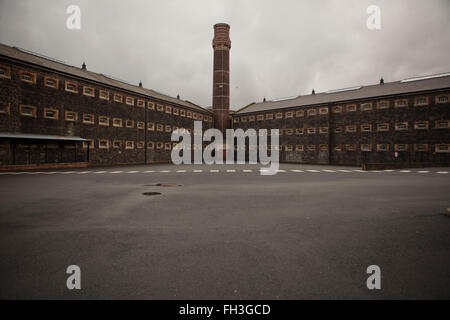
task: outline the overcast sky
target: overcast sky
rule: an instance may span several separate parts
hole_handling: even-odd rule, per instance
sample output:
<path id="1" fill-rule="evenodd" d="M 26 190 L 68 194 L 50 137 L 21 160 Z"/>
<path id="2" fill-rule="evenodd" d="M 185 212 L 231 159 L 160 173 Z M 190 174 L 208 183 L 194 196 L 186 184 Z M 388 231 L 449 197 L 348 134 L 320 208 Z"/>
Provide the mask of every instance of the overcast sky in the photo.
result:
<path id="1" fill-rule="evenodd" d="M 24 48 L 62 60 L 71 65 L 80 66 L 84 60 L 89 70 L 111 75 L 135 84 L 142 80 L 144 86 L 173 96 L 180 94 L 182 98 L 206 107 L 211 105 L 213 52 L 211 45 L 214 23 L 228 22 L 231 27 L 231 109 L 237 109 L 251 102 L 310 93 L 313 87 L 317 92 L 363 84 L 375 84 L 382 75 L 386 81 L 400 80 L 406 77 L 446 72 L 450 72 L 450 0 L 320 0 L 312 1 L 290 0 L 141 0 L 0 0 L 0 42 Z M 381 7 L 381 30 L 370 31 L 366 26 L 367 7 L 372 4 Z M 68 30 L 66 9 L 71 3 L 81 7 L 81 30 Z"/>

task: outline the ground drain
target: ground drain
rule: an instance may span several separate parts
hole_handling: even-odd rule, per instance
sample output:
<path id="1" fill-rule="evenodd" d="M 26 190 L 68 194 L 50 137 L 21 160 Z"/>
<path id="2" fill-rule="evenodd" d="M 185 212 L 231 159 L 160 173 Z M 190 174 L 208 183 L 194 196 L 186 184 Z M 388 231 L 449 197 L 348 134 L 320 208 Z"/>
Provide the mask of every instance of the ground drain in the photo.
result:
<path id="1" fill-rule="evenodd" d="M 183 185 L 179 185 L 174 183 L 161 183 L 157 184 L 149 185 L 144 185 L 147 187 L 180 187 Z"/>
<path id="2" fill-rule="evenodd" d="M 152 196 L 161 195 L 161 193 L 157 192 L 147 192 L 143 193 L 143 195 L 148 196 Z"/>

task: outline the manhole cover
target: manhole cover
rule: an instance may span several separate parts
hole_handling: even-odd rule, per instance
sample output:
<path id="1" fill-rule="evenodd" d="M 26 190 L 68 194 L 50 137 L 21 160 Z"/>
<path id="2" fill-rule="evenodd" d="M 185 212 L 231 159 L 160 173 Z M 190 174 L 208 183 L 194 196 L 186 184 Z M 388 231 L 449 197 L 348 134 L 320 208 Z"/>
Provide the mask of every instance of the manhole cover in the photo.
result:
<path id="1" fill-rule="evenodd" d="M 161 193 L 157 192 L 147 192 L 143 193 L 143 195 L 148 196 L 152 196 L 161 195 Z"/>
<path id="2" fill-rule="evenodd" d="M 149 185 L 144 185 L 147 187 L 180 187 L 183 185 L 179 185 L 175 183 L 161 183 L 157 184 Z"/>

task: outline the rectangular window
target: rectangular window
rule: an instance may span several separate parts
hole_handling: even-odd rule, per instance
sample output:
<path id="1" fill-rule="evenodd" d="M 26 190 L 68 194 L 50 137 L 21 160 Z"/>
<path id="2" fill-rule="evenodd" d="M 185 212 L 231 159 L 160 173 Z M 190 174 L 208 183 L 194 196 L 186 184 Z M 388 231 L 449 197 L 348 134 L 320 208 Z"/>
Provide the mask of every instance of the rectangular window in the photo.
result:
<path id="1" fill-rule="evenodd" d="M 417 121 L 419 122 L 415 122 L 414 128 L 417 130 L 427 130 L 429 129 L 429 125 L 428 121 Z"/>
<path id="2" fill-rule="evenodd" d="M 26 117 L 31 117 L 36 118 L 36 107 L 32 106 L 24 105 L 20 105 L 20 115 Z"/>
<path id="3" fill-rule="evenodd" d="M 91 87 L 84 86 L 83 89 L 83 95 L 89 96 L 91 97 L 95 97 L 95 89 Z"/>
<path id="4" fill-rule="evenodd" d="M 357 132 L 357 128 L 356 125 L 347 125 L 346 128 L 346 132 L 349 133 L 353 133 Z"/>
<path id="5" fill-rule="evenodd" d="M 114 102 L 121 103 L 122 103 L 123 99 L 123 96 L 118 94 L 114 94 Z"/>
<path id="6" fill-rule="evenodd" d="M 10 113 L 10 104 L 8 104 L 0 102 L 0 114 L 5 114 L 9 115 Z"/>
<path id="7" fill-rule="evenodd" d="M 187 118 L 192 118 L 192 112 L 191 111 L 187 111 Z"/>
<path id="8" fill-rule="evenodd" d="M 285 117 L 286 119 L 293 118 L 293 113 L 294 112 L 290 111 L 285 113 Z"/>
<path id="9" fill-rule="evenodd" d="M 179 113 L 179 109 L 177 108 L 173 108 L 173 112 L 172 110 L 173 115 L 177 115 L 178 117 Z"/>
<path id="10" fill-rule="evenodd" d="M 93 115 L 89 114 L 83 114 L 83 123 L 86 124 L 94 124 L 94 119 L 95 119 Z"/>
<path id="11" fill-rule="evenodd" d="M 165 143 L 165 150 L 171 150 L 172 146 L 173 145 L 169 142 L 167 143 Z"/>
<path id="12" fill-rule="evenodd" d="M 57 109 L 51 108 L 44 108 L 44 118 L 47 119 L 58 120 L 59 116 L 59 111 Z"/>
<path id="13" fill-rule="evenodd" d="M 371 152 L 372 150 L 372 145 L 370 144 L 362 144 L 361 147 L 361 151 L 366 152 Z"/>
<path id="14" fill-rule="evenodd" d="M 44 86 L 50 88 L 58 89 L 59 85 L 59 81 L 55 78 L 47 76 L 44 76 Z"/>
<path id="15" fill-rule="evenodd" d="M 157 104 L 157 111 L 162 112 L 164 111 L 164 106 L 160 104 Z"/>
<path id="16" fill-rule="evenodd" d="M 297 111 L 296 112 L 296 116 L 297 118 L 302 117 L 304 117 L 304 110 L 299 110 Z"/>
<path id="17" fill-rule="evenodd" d="M 395 107 L 397 108 L 401 108 L 408 107 L 408 100 L 406 99 L 402 99 L 398 100 L 395 100 Z"/>
<path id="18" fill-rule="evenodd" d="M 104 126 L 109 126 L 109 117 L 103 116 L 99 116 L 98 121 L 99 121 L 99 125 Z"/>
<path id="19" fill-rule="evenodd" d="M 436 144 L 435 147 L 435 152 L 438 153 L 449 153 L 450 151 L 450 144 Z"/>
<path id="20" fill-rule="evenodd" d="M 279 112 L 277 113 L 276 114 L 276 119 L 283 119 L 283 113 Z"/>
<path id="21" fill-rule="evenodd" d="M 414 104 L 416 106 L 427 106 L 428 104 L 428 97 L 417 97 L 416 99 L 415 97 Z"/>
<path id="22" fill-rule="evenodd" d="M 320 127 L 319 132 L 322 134 L 328 134 L 328 127 Z"/>
<path id="23" fill-rule="evenodd" d="M 436 97 L 436 104 L 444 104 L 449 102 L 449 95 L 440 95 Z"/>
<path id="24" fill-rule="evenodd" d="M 417 152 L 428 152 L 429 147 L 428 144 L 414 144 L 414 151 Z"/>
<path id="25" fill-rule="evenodd" d="M 19 73 L 20 80 L 24 82 L 32 84 L 36 84 L 36 73 L 33 72 L 21 71 Z"/>
<path id="26" fill-rule="evenodd" d="M 307 112 L 307 116 L 315 116 L 316 114 L 316 110 L 314 109 L 308 109 Z"/>
<path id="27" fill-rule="evenodd" d="M 328 151 L 328 145 L 324 144 L 320 144 L 319 147 L 319 151 Z"/>
<path id="28" fill-rule="evenodd" d="M 332 108 L 332 112 L 336 114 L 342 113 L 342 111 L 343 107 L 341 106 L 335 106 Z"/>
<path id="29" fill-rule="evenodd" d="M 92 139 L 86 139 L 89 141 L 84 141 L 82 145 L 83 149 L 87 149 L 89 146 L 89 149 L 94 149 L 95 147 L 95 141 Z"/>
<path id="30" fill-rule="evenodd" d="M 142 107 L 142 109 L 145 105 L 145 101 L 141 99 L 138 99 L 137 101 L 137 105 L 138 107 Z"/>
<path id="31" fill-rule="evenodd" d="M 244 116 L 243 117 L 242 116 L 240 120 L 242 121 L 240 122 L 247 122 L 247 118 L 248 117 Z"/>
<path id="32" fill-rule="evenodd" d="M 398 122 L 396 123 L 395 124 L 395 130 L 398 131 L 407 131 L 408 129 L 408 122 Z"/>
<path id="33" fill-rule="evenodd" d="M 126 99 L 126 101 L 125 99 L 127 105 L 134 106 L 134 98 L 132 97 L 128 97 L 127 95 Z"/>
<path id="34" fill-rule="evenodd" d="M 137 124 L 137 128 L 140 130 L 144 130 L 145 126 L 145 123 L 141 121 L 138 121 Z"/>
<path id="35" fill-rule="evenodd" d="M 315 134 L 316 132 L 316 128 L 307 128 L 307 133 L 310 134 Z"/>
<path id="36" fill-rule="evenodd" d="M 351 152 L 352 152 L 356 151 L 356 144 L 347 144 L 346 147 L 346 151 Z"/>
<path id="37" fill-rule="evenodd" d="M 166 106 L 165 109 L 165 113 L 170 114 L 172 113 L 172 107 L 170 106 Z"/>
<path id="38" fill-rule="evenodd" d="M 148 121 L 147 126 L 148 131 L 155 131 L 155 124 L 153 122 L 149 122 Z"/>
<path id="39" fill-rule="evenodd" d="M 122 121 L 122 119 L 120 118 L 113 118 L 113 127 L 121 127 L 123 126 Z"/>
<path id="40" fill-rule="evenodd" d="M 290 129 L 285 129 L 285 135 L 289 135 L 287 136 L 292 135 L 293 135 L 294 131 L 293 129 L 289 128 Z"/>
<path id="41" fill-rule="evenodd" d="M 99 149 L 109 149 L 109 140 L 103 139 L 99 139 Z"/>
<path id="42" fill-rule="evenodd" d="M 381 101 L 377 103 L 377 107 L 379 110 L 388 109 L 389 109 L 389 101 Z"/>
<path id="43" fill-rule="evenodd" d="M 346 108 L 346 112 L 356 112 L 357 108 L 356 104 L 349 104 L 351 105 L 347 105 Z"/>
<path id="44" fill-rule="evenodd" d="M 381 124 L 377 124 L 377 131 L 380 132 L 385 132 L 389 131 L 389 123 L 379 123 Z"/>
<path id="45" fill-rule="evenodd" d="M 74 93 L 78 93 L 78 85 L 76 83 L 68 81 L 65 81 L 65 91 L 68 92 Z"/>
<path id="46" fill-rule="evenodd" d="M 361 132 L 371 132 L 372 130 L 372 125 L 370 124 L 364 124 L 362 125 L 361 126 Z"/>
<path id="47" fill-rule="evenodd" d="M 336 135 L 337 134 L 342 133 L 343 129 L 342 126 L 338 126 L 334 128 L 333 131 Z"/>
<path id="48" fill-rule="evenodd" d="M 365 103 L 361 104 L 361 111 L 371 111 L 372 109 L 372 103 Z"/>
<path id="49" fill-rule="evenodd" d="M 9 79 L 11 79 L 11 71 L 10 67 L 2 66 L 0 66 L 0 78 Z"/>
<path id="50" fill-rule="evenodd" d="M 326 107 L 321 107 L 323 108 L 319 108 L 319 114 L 322 115 L 327 115 L 329 111 L 330 110 Z"/>
<path id="51" fill-rule="evenodd" d="M 196 120 L 198 119 L 198 114 L 194 112 L 193 115 L 193 119 Z"/>
<path id="52" fill-rule="evenodd" d="M 126 141 L 125 145 L 125 149 L 128 150 L 134 149 L 134 141 Z"/>
<path id="53" fill-rule="evenodd" d="M 302 145 L 296 145 L 296 151 L 303 152 L 304 150 L 304 146 Z"/>
<path id="54" fill-rule="evenodd" d="M 288 152 L 294 151 L 293 150 L 293 146 L 291 145 L 286 145 L 285 147 L 285 151 Z"/>
<path id="55" fill-rule="evenodd" d="M 395 144 L 394 147 L 394 151 L 399 152 L 406 152 L 408 149 L 408 144 Z"/>
<path id="56" fill-rule="evenodd" d="M 165 128 L 165 132 L 169 133 L 173 130 L 172 129 L 171 125 L 166 125 Z"/>
<path id="57" fill-rule="evenodd" d="M 156 127 L 158 132 L 163 132 L 164 130 L 164 126 L 161 124 L 157 124 Z"/>
<path id="58" fill-rule="evenodd" d="M 308 145 L 307 150 L 307 151 L 311 152 L 315 152 L 316 150 L 316 145 Z"/>
<path id="59" fill-rule="evenodd" d="M 126 120 L 126 128 L 134 128 L 134 121 L 132 120 Z"/>
<path id="60" fill-rule="evenodd" d="M 155 148 L 155 143 L 151 141 L 150 140 L 147 144 L 147 148 L 150 150 L 154 150 Z"/>
<path id="61" fill-rule="evenodd" d="M 147 109 L 150 110 L 155 110 L 155 105 L 154 103 L 149 101 L 147 104 Z"/>
<path id="62" fill-rule="evenodd" d="M 340 145 L 336 145 L 333 147 L 333 151 L 336 152 L 341 152 L 342 150 L 342 146 Z"/>
<path id="63" fill-rule="evenodd" d="M 435 122 L 435 128 L 438 129 L 446 129 L 450 128 L 450 120 L 438 120 L 436 121 Z"/>
<path id="64" fill-rule="evenodd" d="M 99 98 L 103 100 L 109 100 L 109 92 L 105 90 L 100 90 L 99 93 Z"/>
<path id="65" fill-rule="evenodd" d="M 262 114 L 258 114 L 257 117 L 257 121 L 263 121 L 264 119 L 264 115 Z"/>
<path id="66" fill-rule="evenodd" d="M 298 135 L 303 135 L 304 133 L 304 128 L 297 128 L 295 132 L 297 136 Z"/>
<path id="67" fill-rule="evenodd" d="M 385 152 L 389 151 L 389 144 L 377 144 L 377 152 Z"/>
<path id="68" fill-rule="evenodd" d="M 121 149 L 122 147 L 122 141 L 115 140 L 114 142 L 113 140 L 113 148 L 116 149 Z"/>
<path id="69" fill-rule="evenodd" d="M 143 149 L 145 145 L 145 142 L 143 141 L 139 141 L 138 143 L 137 141 L 136 147 L 137 145 L 137 149 Z"/>
<path id="70" fill-rule="evenodd" d="M 239 118 L 233 118 L 233 123 L 239 123 Z"/>
<path id="71" fill-rule="evenodd" d="M 255 116 L 249 116 L 248 118 L 249 122 L 254 122 L 255 120 Z"/>
<path id="72" fill-rule="evenodd" d="M 158 142 L 157 145 L 157 149 L 159 150 L 163 149 L 164 145 L 164 143 L 162 142 Z"/>
<path id="73" fill-rule="evenodd" d="M 265 120 L 273 120 L 273 114 L 271 113 L 267 113 L 265 118 L 267 119 Z"/>
<path id="74" fill-rule="evenodd" d="M 186 111 L 182 109 L 180 111 L 180 115 L 181 117 L 185 117 L 186 115 Z"/>
<path id="75" fill-rule="evenodd" d="M 65 121 L 74 122 L 76 122 L 78 119 L 78 113 L 70 111 L 65 111 Z"/>

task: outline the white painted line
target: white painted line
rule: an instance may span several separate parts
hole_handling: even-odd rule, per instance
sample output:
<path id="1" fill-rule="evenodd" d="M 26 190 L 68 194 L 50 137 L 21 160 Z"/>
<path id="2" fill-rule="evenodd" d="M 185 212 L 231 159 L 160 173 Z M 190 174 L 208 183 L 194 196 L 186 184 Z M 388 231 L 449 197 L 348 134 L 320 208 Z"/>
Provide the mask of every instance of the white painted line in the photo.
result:
<path id="1" fill-rule="evenodd" d="M 195 170 L 192 172 L 197 173 L 201 173 L 204 171 L 202 170 Z"/>
<path id="2" fill-rule="evenodd" d="M 349 170 L 337 170 L 340 172 L 345 173 L 349 173 L 353 171 Z"/>
<path id="3" fill-rule="evenodd" d="M 440 174 L 448 174 L 448 172 L 442 171 L 436 173 Z"/>
<path id="4" fill-rule="evenodd" d="M 246 173 L 250 173 L 254 171 L 252 170 L 244 169 L 243 172 Z"/>
<path id="5" fill-rule="evenodd" d="M 321 170 L 324 172 L 333 173 L 337 172 L 334 170 Z"/>
<path id="6" fill-rule="evenodd" d="M 175 171 L 178 173 L 186 173 L 186 170 L 177 170 L 179 171 Z"/>
<path id="7" fill-rule="evenodd" d="M 68 174 L 72 174 L 75 172 L 72 171 L 70 172 L 60 172 L 60 174 L 64 174 L 64 175 Z"/>
<path id="8" fill-rule="evenodd" d="M 149 171 L 145 171 L 142 173 L 153 173 L 155 172 L 150 170 Z"/>
<path id="9" fill-rule="evenodd" d="M 55 174 L 58 172 L 47 172 L 44 174 L 49 175 Z"/>
<path id="10" fill-rule="evenodd" d="M 118 174 L 124 172 L 122 171 L 113 171 L 109 173 L 113 174 Z"/>
<path id="11" fill-rule="evenodd" d="M 44 173 L 42 172 L 25 172 L 25 174 L 32 175 L 36 175 Z"/>
<path id="12" fill-rule="evenodd" d="M 94 174 L 103 174 L 108 172 L 106 171 L 96 171 L 98 172 L 94 172 Z"/>
<path id="13" fill-rule="evenodd" d="M 77 174 L 87 174 L 91 172 L 92 171 L 86 171 L 82 172 L 78 172 Z"/>
<path id="14" fill-rule="evenodd" d="M 227 170 L 227 173 L 234 173 L 237 171 L 235 170 Z"/>
<path id="15" fill-rule="evenodd" d="M 408 170 L 402 170 L 398 172 L 402 173 L 409 173 L 412 171 Z"/>
<path id="16" fill-rule="evenodd" d="M 282 173 L 286 172 L 286 170 L 282 170 L 281 169 L 277 170 L 278 173 Z"/>
<path id="17" fill-rule="evenodd" d="M 394 172 L 394 170 L 384 170 L 384 172 Z"/>
<path id="18" fill-rule="evenodd" d="M 365 173 L 368 171 L 360 170 L 353 170 L 353 172 Z"/>
<path id="19" fill-rule="evenodd" d="M 126 173 L 131 174 L 139 173 L 139 171 L 130 171 Z"/>
<path id="20" fill-rule="evenodd" d="M 380 173 L 384 171 L 376 170 L 371 170 L 373 171 L 368 171 L 374 173 Z"/>
<path id="21" fill-rule="evenodd" d="M 160 171 L 160 173 L 169 173 L 172 171 L 168 170 L 162 170 L 164 171 Z"/>
<path id="22" fill-rule="evenodd" d="M 296 170 L 291 170 L 291 172 L 299 173 L 303 173 L 305 171 L 301 170 L 298 170 L 294 169 Z"/>
<path id="23" fill-rule="evenodd" d="M 307 170 L 307 172 L 318 173 L 320 173 L 320 171 L 316 170 Z"/>
<path id="24" fill-rule="evenodd" d="M 418 173 L 422 174 L 426 174 L 430 172 L 428 171 L 418 171 Z"/>
<path id="25" fill-rule="evenodd" d="M 220 172 L 220 170 L 210 170 L 211 173 L 216 173 Z"/>

